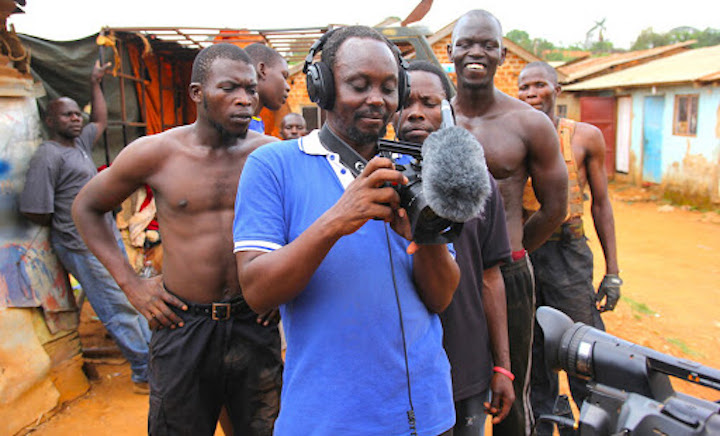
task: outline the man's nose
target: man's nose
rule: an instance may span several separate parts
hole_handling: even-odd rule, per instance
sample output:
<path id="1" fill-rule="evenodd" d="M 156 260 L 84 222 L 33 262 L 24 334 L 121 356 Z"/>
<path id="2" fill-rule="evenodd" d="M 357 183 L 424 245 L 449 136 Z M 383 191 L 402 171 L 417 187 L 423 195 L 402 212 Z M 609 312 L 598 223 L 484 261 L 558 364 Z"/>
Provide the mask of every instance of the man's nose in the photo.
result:
<path id="1" fill-rule="evenodd" d="M 424 119 L 425 115 L 419 103 L 413 103 L 403 110 L 407 113 L 408 119 L 417 120 Z"/>
<path id="2" fill-rule="evenodd" d="M 244 105 L 242 106 L 247 106 L 252 104 L 253 100 L 252 96 L 247 92 L 243 90 L 243 91 L 238 92 L 235 97 L 235 104 Z"/>

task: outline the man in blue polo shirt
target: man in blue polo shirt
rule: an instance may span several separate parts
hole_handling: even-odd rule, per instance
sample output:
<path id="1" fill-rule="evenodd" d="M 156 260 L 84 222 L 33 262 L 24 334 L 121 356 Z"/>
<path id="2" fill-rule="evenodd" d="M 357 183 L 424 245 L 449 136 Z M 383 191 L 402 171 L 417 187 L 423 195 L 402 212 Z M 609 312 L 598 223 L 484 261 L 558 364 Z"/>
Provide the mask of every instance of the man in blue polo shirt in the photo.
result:
<path id="1" fill-rule="evenodd" d="M 324 39 L 321 67 L 326 85 L 320 103 L 329 113 L 324 128 L 300 139 L 271 144 L 251 153 L 243 170 L 235 208 L 234 239 L 239 278 L 247 303 L 257 311 L 280 306 L 288 342 L 280 413 L 275 426 L 275 435 L 398 435 L 402 434 L 437 435 L 447 432 L 455 424 L 449 364 L 442 346 L 442 329 L 438 314 L 448 306 L 459 281 L 459 268 L 446 245 L 415 245 L 411 240 L 409 220 L 392 185 L 408 182 L 389 159 L 374 157 L 377 138 L 382 137 L 389 119 L 399 107 L 403 69 L 399 68 L 399 55 L 392 44 L 371 28 L 355 26 L 338 29 Z M 353 164 L 336 145 L 340 144 L 369 162 L 363 167 L 361 158 Z"/>

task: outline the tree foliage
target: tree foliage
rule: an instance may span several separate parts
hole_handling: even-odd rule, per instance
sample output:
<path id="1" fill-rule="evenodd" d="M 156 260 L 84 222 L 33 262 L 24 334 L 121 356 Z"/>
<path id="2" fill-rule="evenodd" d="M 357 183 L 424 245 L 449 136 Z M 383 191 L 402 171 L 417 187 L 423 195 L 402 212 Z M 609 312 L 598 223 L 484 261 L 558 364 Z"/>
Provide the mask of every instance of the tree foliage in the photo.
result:
<path id="1" fill-rule="evenodd" d="M 687 26 L 683 26 L 672 29 L 668 32 L 662 33 L 655 32 L 652 27 L 643 30 L 632 45 L 630 50 L 640 50 L 658 47 L 671 44 L 692 40 L 697 40 L 697 43 L 693 44 L 694 48 L 716 45 L 720 44 L 720 29 L 707 28 L 704 30 L 699 30 L 695 28 Z"/>
<path id="2" fill-rule="evenodd" d="M 556 45 L 542 38 L 533 38 L 524 30 L 514 29 L 505 34 L 507 38 L 545 61 L 568 61 L 577 56 L 577 51 L 590 51 L 595 57 L 624 51 L 614 48 L 612 41 L 600 36 L 601 32 L 595 32 L 599 26 L 602 31 L 604 20 L 595 25 L 586 35 L 584 43 L 576 43 L 565 47 Z M 688 26 L 681 26 L 664 33 L 655 32 L 652 27 L 642 30 L 629 50 L 642 50 L 692 40 L 698 41 L 692 46 L 695 48 L 716 45 L 720 45 L 720 29 L 709 28 L 701 30 Z M 573 54 L 566 54 L 570 52 L 576 52 Z M 595 38 L 595 33 L 599 34 Z"/>

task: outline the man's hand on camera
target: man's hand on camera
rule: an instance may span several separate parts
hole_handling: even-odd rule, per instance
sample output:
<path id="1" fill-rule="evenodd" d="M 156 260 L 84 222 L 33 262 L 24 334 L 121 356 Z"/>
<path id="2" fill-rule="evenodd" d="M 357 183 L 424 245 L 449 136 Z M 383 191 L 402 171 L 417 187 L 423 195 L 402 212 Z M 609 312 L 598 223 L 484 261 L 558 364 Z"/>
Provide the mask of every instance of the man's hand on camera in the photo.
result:
<path id="1" fill-rule="evenodd" d="M 376 157 L 369 161 L 363 171 L 347 188 L 342 196 L 329 212 L 331 213 L 330 222 L 341 227 L 337 231 L 343 235 L 352 234 L 365 224 L 369 219 L 378 219 L 392 224 L 404 218 L 398 216 L 400 198 L 398 193 L 392 186 L 407 183 L 407 178 L 400 172 L 394 169 L 392 161 L 386 158 Z"/>
<path id="2" fill-rule="evenodd" d="M 596 296 L 596 300 L 599 312 L 613 311 L 620 297 L 620 288 L 623 283 L 622 279 L 617 274 L 606 274 L 599 286 Z M 602 304 L 603 299 L 605 299 L 605 305 Z"/>

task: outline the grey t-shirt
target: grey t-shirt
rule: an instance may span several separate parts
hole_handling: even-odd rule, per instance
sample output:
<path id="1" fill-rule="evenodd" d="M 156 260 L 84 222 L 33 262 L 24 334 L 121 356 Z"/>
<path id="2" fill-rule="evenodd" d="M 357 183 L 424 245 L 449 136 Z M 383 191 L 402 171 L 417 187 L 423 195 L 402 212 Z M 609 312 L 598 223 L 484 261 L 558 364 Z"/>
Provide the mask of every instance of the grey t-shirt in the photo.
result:
<path id="1" fill-rule="evenodd" d="M 30 161 L 24 189 L 20 197 L 20 212 L 52 215 L 51 228 L 51 236 L 53 240 L 69 250 L 84 251 L 88 249 L 81 239 L 72 219 L 71 212 L 72 204 L 80 189 L 98 172 L 92 158 L 91 151 L 98 127 L 93 123 L 86 125 L 72 147 L 68 147 L 53 141 L 45 141 L 37 149 Z M 112 216 L 109 212 L 105 217 L 117 235 L 117 230 Z"/>

